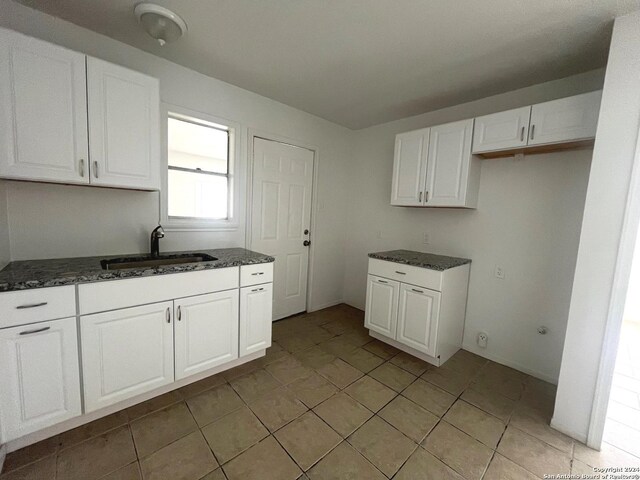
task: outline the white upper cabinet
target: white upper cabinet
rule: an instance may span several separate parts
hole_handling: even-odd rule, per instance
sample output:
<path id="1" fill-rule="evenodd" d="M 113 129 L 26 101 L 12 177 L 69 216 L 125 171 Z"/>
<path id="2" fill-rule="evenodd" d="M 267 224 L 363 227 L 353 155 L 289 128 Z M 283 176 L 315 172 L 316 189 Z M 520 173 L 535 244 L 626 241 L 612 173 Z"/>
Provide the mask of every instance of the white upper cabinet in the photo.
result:
<path id="1" fill-rule="evenodd" d="M 136 188 L 153 190 L 160 188 L 159 147 L 160 114 L 159 109 L 159 83 L 156 79 L 128 69 L 93 58 L 87 57 L 87 79 L 88 113 L 91 167 L 91 183 L 102 186 Z"/>
<path id="2" fill-rule="evenodd" d="M 81 403 L 76 318 L 72 317 L 59 320 L 43 322 L 0 330 L 0 363 L 2 367 L 3 383 L 0 392 L 0 403 L 1 425 L 3 431 L 2 440 L 6 442 L 74 417 L 81 415 Z"/>
<path id="3" fill-rule="evenodd" d="M 157 191 L 160 187 L 160 141 L 159 84 L 157 79 L 45 42 L 0 28 L 0 177 L 35 181 L 91 185 Z"/>
<path id="4" fill-rule="evenodd" d="M 85 55 L 6 30 L 0 29 L 0 177 L 54 182 L 87 184 L 89 180 L 87 163 L 88 153 Z"/>
<path id="5" fill-rule="evenodd" d="M 534 105 L 531 111 L 531 116 L 528 145 L 537 145 L 576 141 L 590 139 L 595 137 L 602 92 L 597 91 Z"/>
<path id="6" fill-rule="evenodd" d="M 531 107 L 525 107 L 478 117 L 475 120 L 473 140 L 473 153 L 479 153 L 523 147 L 527 145 Z"/>
<path id="7" fill-rule="evenodd" d="M 432 127 L 430 133 L 427 164 L 426 187 L 424 196 L 425 206 L 444 207 L 475 207 L 475 197 L 472 191 L 468 191 L 476 179 L 471 179 L 471 174 L 472 162 L 471 147 L 473 131 L 473 119 Z"/>
<path id="8" fill-rule="evenodd" d="M 174 330 L 175 356 L 175 378 L 178 380 L 231 361 L 238 358 L 238 308 L 239 298 L 238 289 L 225 291 L 175 300 Z"/>
<path id="9" fill-rule="evenodd" d="M 397 135 L 395 143 L 394 163 L 391 199 L 391 205 L 408 206 L 422 206 L 424 202 L 424 196 L 426 176 L 427 154 L 429 139 L 429 128 Z"/>

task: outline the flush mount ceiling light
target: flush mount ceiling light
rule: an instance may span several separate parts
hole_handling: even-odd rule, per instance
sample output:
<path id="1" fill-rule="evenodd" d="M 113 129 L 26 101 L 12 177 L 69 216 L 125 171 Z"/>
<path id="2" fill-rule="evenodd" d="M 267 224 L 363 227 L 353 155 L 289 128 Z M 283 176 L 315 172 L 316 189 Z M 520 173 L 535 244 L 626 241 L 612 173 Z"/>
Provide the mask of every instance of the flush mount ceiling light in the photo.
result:
<path id="1" fill-rule="evenodd" d="M 187 30 L 187 26 L 182 18 L 170 10 L 161 6 L 150 3 L 140 3 L 134 7 L 134 12 L 139 22 L 150 36 L 157 40 L 161 46 L 176 40 L 182 36 Z"/>

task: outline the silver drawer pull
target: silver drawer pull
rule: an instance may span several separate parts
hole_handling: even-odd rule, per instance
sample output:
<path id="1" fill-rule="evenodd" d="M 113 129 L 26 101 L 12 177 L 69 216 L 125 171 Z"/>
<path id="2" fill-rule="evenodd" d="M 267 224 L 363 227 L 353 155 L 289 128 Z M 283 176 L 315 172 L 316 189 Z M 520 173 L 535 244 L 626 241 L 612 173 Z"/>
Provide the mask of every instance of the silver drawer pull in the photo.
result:
<path id="1" fill-rule="evenodd" d="M 49 326 L 40 328 L 37 329 L 24 331 L 19 333 L 19 335 L 26 335 L 38 333 L 50 330 L 51 327 Z"/>
<path id="2" fill-rule="evenodd" d="M 424 291 L 413 288 L 412 287 L 412 291 L 419 293 L 424 293 Z"/>
<path id="3" fill-rule="evenodd" d="M 401 275 L 406 275 L 406 272 L 396 271 L 394 272 Z"/>
<path id="4" fill-rule="evenodd" d="M 384 280 L 377 280 L 378 283 L 382 283 L 387 284 L 388 282 Z"/>
<path id="5" fill-rule="evenodd" d="M 253 289 L 250 291 L 255 292 L 262 291 L 265 289 L 263 288 L 255 288 L 257 289 Z"/>
<path id="6" fill-rule="evenodd" d="M 39 307 L 44 306 L 48 304 L 48 302 L 39 302 L 41 303 L 30 304 L 17 306 L 16 309 L 26 309 Z"/>
<path id="7" fill-rule="evenodd" d="M 255 276 L 262 275 L 265 273 L 263 272 L 256 272 L 251 274 L 251 275 Z"/>

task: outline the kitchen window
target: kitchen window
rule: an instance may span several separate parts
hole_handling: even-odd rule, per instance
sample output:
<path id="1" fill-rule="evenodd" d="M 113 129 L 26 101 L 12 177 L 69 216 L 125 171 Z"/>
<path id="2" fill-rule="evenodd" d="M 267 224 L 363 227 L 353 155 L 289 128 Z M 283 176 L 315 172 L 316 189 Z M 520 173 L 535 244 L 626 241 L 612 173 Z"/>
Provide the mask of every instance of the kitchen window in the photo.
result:
<path id="1" fill-rule="evenodd" d="M 167 110 L 165 118 L 166 124 L 166 144 L 167 166 L 166 189 L 163 218 L 169 227 L 205 229 L 231 225 L 233 214 L 233 160 L 235 129 L 203 114 L 187 114 Z"/>

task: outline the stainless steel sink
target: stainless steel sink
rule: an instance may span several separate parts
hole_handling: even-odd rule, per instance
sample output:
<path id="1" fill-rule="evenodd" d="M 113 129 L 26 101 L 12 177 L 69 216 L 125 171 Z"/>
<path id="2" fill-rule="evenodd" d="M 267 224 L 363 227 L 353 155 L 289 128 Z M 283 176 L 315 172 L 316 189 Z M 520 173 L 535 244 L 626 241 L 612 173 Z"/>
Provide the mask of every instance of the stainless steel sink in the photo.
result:
<path id="1" fill-rule="evenodd" d="M 144 255 L 133 257 L 126 257 L 101 260 L 101 265 L 104 270 L 113 270 L 143 268 L 150 268 L 180 264 L 206 262 L 218 260 L 216 258 L 204 253 L 188 253 L 184 254 L 164 255 L 155 256 Z"/>

